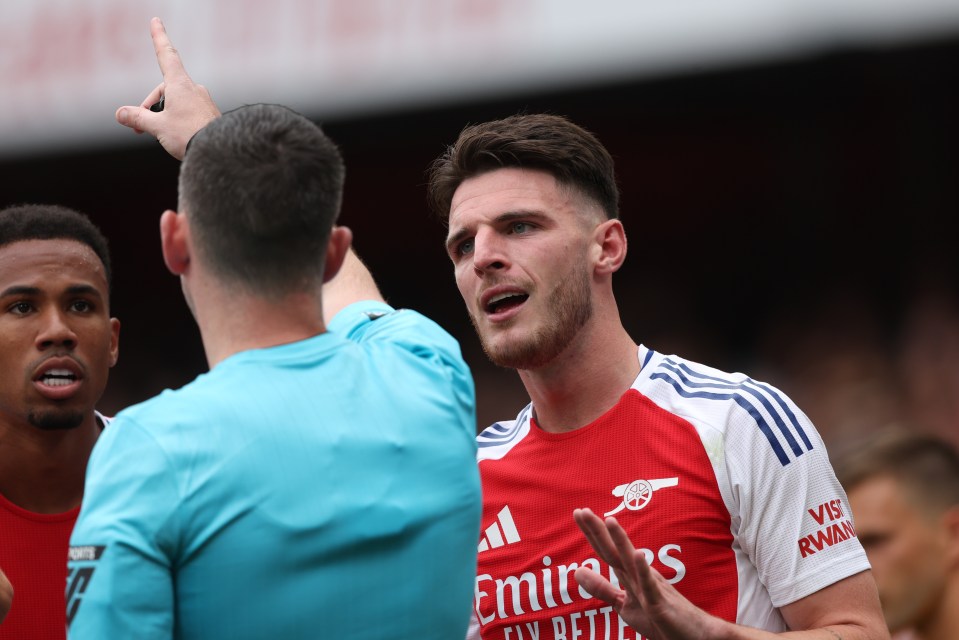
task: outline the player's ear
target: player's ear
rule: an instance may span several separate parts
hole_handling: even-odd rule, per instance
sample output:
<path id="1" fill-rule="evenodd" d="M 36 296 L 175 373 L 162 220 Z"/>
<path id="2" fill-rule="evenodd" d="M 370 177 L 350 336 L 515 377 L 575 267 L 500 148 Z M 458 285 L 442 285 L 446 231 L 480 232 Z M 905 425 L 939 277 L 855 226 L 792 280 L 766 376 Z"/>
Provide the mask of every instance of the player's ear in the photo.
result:
<path id="1" fill-rule="evenodd" d="M 110 318 L 111 333 L 110 356 L 110 367 L 115 366 L 118 360 L 119 350 L 120 321 L 116 318 Z"/>
<path id="2" fill-rule="evenodd" d="M 619 219 L 608 219 L 596 226 L 593 233 L 594 272 L 598 274 L 612 274 L 620 269 L 625 259 L 627 251 L 627 242 L 623 225 Z"/>
<path id="3" fill-rule="evenodd" d="M 953 570 L 959 570 L 959 506 L 953 506 L 945 511 L 942 517 L 943 533 L 946 537 L 946 554 L 945 562 L 952 567 Z"/>
<path id="4" fill-rule="evenodd" d="M 189 241 L 189 227 L 185 215 L 172 210 L 167 210 L 161 215 L 160 224 L 161 247 L 164 261 L 169 271 L 175 275 L 182 275 L 188 268 L 190 262 Z"/>

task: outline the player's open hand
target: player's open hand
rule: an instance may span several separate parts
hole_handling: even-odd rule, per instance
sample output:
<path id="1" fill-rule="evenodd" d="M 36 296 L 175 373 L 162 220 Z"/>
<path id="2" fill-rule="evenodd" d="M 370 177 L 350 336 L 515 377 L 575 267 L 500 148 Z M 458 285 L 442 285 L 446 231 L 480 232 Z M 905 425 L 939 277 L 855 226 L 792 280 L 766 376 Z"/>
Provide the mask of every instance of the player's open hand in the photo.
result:
<path id="1" fill-rule="evenodd" d="M 151 34 L 163 80 L 144 100 L 140 106 L 121 106 L 116 113 L 116 118 L 119 123 L 140 132 L 146 132 L 154 136 L 171 155 L 182 160 L 188 143 L 195 133 L 221 114 L 205 87 L 194 82 L 187 73 L 178 53 L 171 43 L 160 19 L 155 17 L 151 21 Z M 162 110 L 150 110 L 162 100 Z"/>
<path id="2" fill-rule="evenodd" d="M 657 571 L 649 566 L 644 553 L 636 550 L 626 533 L 613 517 L 602 520 L 589 509 L 576 509 L 574 519 L 600 557 L 613 568 L 621 587 L 614 586 L 605 578 L 585 566 L 578 568 L 574 574 L 577 583 L 594 596 L 610 604 L 632 629 L 642 634 L 644 638 L 680 640 L 701 640 L 717 637 L 719 631 L 726 623 L 708 614 L 691 603 L 681 594 Z"/>

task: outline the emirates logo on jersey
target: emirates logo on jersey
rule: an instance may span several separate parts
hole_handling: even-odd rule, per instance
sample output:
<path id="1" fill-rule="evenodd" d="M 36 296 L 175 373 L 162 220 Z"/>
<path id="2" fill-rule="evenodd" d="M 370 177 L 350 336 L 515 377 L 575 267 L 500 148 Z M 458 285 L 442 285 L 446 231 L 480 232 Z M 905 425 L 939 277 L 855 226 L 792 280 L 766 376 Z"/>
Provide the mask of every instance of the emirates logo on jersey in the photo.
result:
<path id="1" fill-rule="evenodd" d="M 653 492 L 663 488 L 678 486 L 678 477 L 649 480 L 638 479 L 628 483 L 619 485 L 611 491 L 613 496 L 622 498 L 622 502 L 615 508 L 605 513 L 604 518 L 613 515 L 625 509 L 633 511 L 645 508 L 651 501 Z"/>

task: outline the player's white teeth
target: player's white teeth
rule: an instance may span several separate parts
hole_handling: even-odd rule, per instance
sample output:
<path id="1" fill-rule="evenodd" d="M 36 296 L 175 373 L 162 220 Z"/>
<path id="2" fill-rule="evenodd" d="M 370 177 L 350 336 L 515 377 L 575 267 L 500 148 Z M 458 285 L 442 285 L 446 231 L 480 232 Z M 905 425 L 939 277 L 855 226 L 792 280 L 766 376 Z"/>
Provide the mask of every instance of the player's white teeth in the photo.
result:
<path id="1" fill-rule="evenodd" d="M 76 376 L 72 371 L 65 369 L 52 369 L 45 372 L 40 379 L 45 385 L 52 386 L 65 386 L 72 383 L 76 380 Z"/>

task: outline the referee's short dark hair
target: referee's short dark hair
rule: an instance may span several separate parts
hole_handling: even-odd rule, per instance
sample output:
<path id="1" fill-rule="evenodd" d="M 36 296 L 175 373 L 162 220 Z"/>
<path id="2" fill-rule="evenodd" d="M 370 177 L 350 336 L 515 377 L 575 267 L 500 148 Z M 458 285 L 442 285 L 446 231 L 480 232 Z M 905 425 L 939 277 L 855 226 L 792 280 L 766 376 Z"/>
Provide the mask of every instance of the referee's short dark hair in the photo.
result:
<path id="1" fill-rule="evenodd" d="M 210 122 L 192 138 L 180 169 L 179 188 L 180 210 L 188 218 L 196 250 L 214 274 L 227 283 L 263 296 L 276 297 L 322 284 L 326 246 L 340 209 L 346 170 L 339 150 L 316 123 L 282 105 L 253 104 L 230 111 Z"/>

